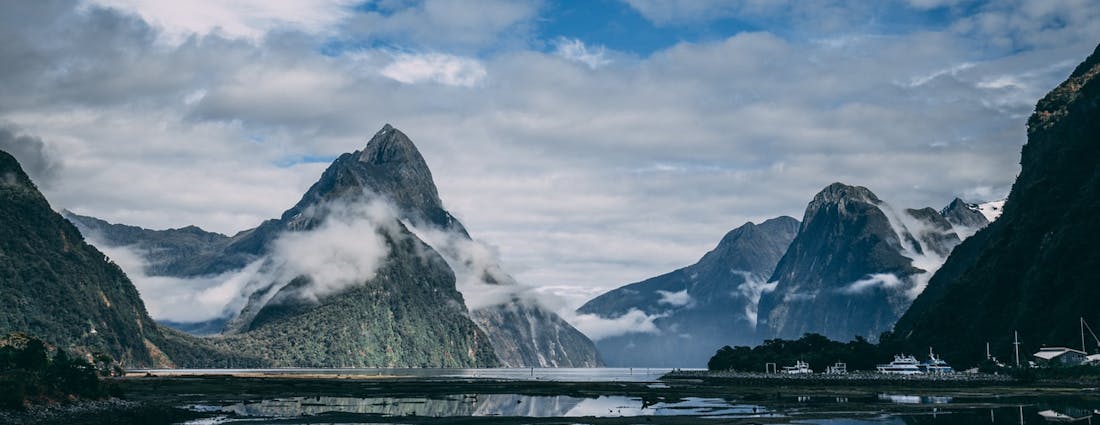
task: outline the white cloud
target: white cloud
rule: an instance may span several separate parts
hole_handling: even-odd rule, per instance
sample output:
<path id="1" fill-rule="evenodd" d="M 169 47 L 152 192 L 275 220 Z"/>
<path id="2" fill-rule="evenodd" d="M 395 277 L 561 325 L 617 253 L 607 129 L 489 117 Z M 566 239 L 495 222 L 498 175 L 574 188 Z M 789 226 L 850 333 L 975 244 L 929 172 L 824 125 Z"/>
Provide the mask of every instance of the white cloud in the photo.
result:
<path id="1" fill-rule="evenodd" d="M 951 31 L 972 37 L 980 38 L 990 45 L 1005 49 L 1036 48 L 1055 48 L 1075 39 L 1086 38 L 1093 42 L 1100 27 L 1100 11 L 1095 2 L 1088 0 L 1009 0 L 983 2 L 977 5 L 975 13 L 959 17 L 951 24 Z"/>
<path id="2" fill-rule="evenodd" d="M 811 301 L 816 299 L 816 293 L 793 292 L 785 295 L 784 294 L 783 303 L 794 302 Z"/>
<path id="3" fill-rule="evenodd" d="M 150 276 L 144 271 L 149 264 L 135 246 L 112 247 L 104 243 L 94 234 L 84 236 L 126 272 L 142 295 L 150 314 L 154 319 L 181 322 L 196 322 L 232 316 L 240 312 L 255 292 L 264 291 L 258 306 L 268 302 L 281 289 L 298 277 L 308 277 L 308 284 L 296 289 L 295 296 L 314 302 L 322 297 L 339 292 L 351 286 L 363 284 L 374 278 L 390 252 L 382 233 L 396 234 L 396 217 L 391 206 L 381 200 L 364 203 L 328 203 L 302 212 L 305 220 L 324 218 L 319 226 L 310 229 L 283 233 L 271 243 L 272 249 L 269 255 L 254 261 L 244 268 L 216 275 L 188 278 Z"/>
<path id="4" fill-rule="evenodd" d="M 935 273 L 943 264 L 954 245 L 947 247 L 947 252 L 942 254 L 927 242 L 925 235 L 934 235 L 945 236 L 955 233 L 954 229 L 939 229 L 931 223 L 924 222 L 907 213 L 897 211 L 887 203 L 883 202 L 878 205 L 888 220 L 900 243 L 900 254 L 912 260 L 911 265 L 924 271 L 905 277 L 905 282 L 908 286 L 905 293 L 910 300 L 915 299 L 926 287 L 929 281 Z M 873 275 L 870 282 L 859 281 L 849 286 L 849 288 L 865 288 L 878 283 L 885 287 L 897 287 L 901 283 L 896 276 Z"/>
<path id="5" fill-rule="evenodd" d="M 472 87 L 483 81 L 487 74 L 486 69 L 475 59 L 437 53 L 430 53 L 416 54 L 402 53 L 395 55 L 393 62 L 381 69 L 381 75 L 405 84 L 414 84 L 424 82 L 430 82 L 452 86 Z"/>
<path id="6" fill-rule="evenodd" d="M 389 255 L 389 250 L 382 232 L 393 233 L 392 227 L 397 218 L 391 206 L 381 201 L 373 201 L 365 204 L 327 204 L 314 211 L 308 211 L 302 214 L 324 218 L 318 227 L 303 231 L 286 232 L 272 242 L 272 256 L 270 260 L 277 274 L 275 278 L 276 285 L 285 285 L 298 276 L 308 276 L 311 284 L 299 292 L 304 298 L 315 301 L 320 298 L 340 291 L 352 285 L 359 285 L 372 279 Z"/>
<path id="7" fill-rule="evenodd" d="M 778 285 L 778 281 L 768 282 L 765 277 L 757 276 L 751 273 L 742 271 L 734 271 L 743 276 L 744 282 L 737 287 L 737 293 L 750 301 L 745 304 L 745 316 L 751 325 L 755 327 L 758 320 L 758 314 L 759 302 L 763 294 L 774 291 Z"/>
<path id="8" fill-rule="evenodd" d="M 659 290 L 655 292 L 660 296 L 657 304 L 665 304 L 674 307 L 690 307 L 694 304 L 694 300 L 686 289 L 676 292 Z"/>
<path id="9" fill-rule="evenodd" d="M 199 322 L 228 316 L 239 310 L 247 300 L 247 294 L 243 292 L 258 272 L 261 264 L 259 260 L 242 269 L 218 275 L 196 278 L 178 278 L 159 276 L 149 276 L 145 272 L 148 262 L 135 247 L 112 247 L 96 241 L 94 237 L 88 239 L 112 261 L 122 268 L 138 290 L 151 317 L 155 319 L 182 322 Z"/>
<path id="10" fill-rule="evenodd" d="M 228 38 L 239 38 L 255 41 L 261 40 L 269 31 L 290 29 L 311 33 L 330 33 L 336 25 L 351 15 L 350 9 L 358 0 L 328 0 L 308 1 L 286 0 L 237 0 L 233 1 L 203 0 L 176 1 L 172 0 L 82 0 L 85 7 L 103 7 L 116 9 L 128 13 L 134 13 L 153 26 L 161 30 L 161 36 L 165 42 L 176 45 L 192 35 L 204 36 L 211 33 Z"/>
<path id="11" fill-rule="evenodd" d="M 518 300 L 545 307 L 540 296 L 532 292 L 532 288 L 522 285 L 509 276 L 500 266 L 499 252 L 496 248 L 455 232 L 442 230 L 430 225 L 418 226 L 409 222 L 404 222 L 407 228 L 441 255 L 455 273 L 456 287 L 461 293 L 468 309 L 475 310 L 509 303 Z"/>
<path id="12" fill-rule="evenodd" d="M 554 41 L 555 49 L 555 54 L 569 60 L 581 63 L 592 69 L 596 69 L 608 64 L 612 61 L 606 57 L 606 48 L 602 46 L 590 48 L 582 41 L 578 39 L 571 39 L 560 37 Z"/>
<path id="13" fill-rule="evenodd" d="M 615 318 L 603 318 L 594 314 L 576 314 L 571 317 L 565 317 L 571 324 L 595 342 L 605 338 L 632 333 L 660 333 L 653 321 L 664 316 L 658 315 L 649 315 L 637 309 L 630 309 L 627 313 Z"/>
<path id="14" fill-rule="evenodd" d="M 841 289 L 842 293 L 855 294 L 863 293 L 872 289 L 877 288 L 894 289 L 903 285 L 903 281 L 893 274 L 884 273 L 872 274 L 865 278 L 851 283 Z"/>

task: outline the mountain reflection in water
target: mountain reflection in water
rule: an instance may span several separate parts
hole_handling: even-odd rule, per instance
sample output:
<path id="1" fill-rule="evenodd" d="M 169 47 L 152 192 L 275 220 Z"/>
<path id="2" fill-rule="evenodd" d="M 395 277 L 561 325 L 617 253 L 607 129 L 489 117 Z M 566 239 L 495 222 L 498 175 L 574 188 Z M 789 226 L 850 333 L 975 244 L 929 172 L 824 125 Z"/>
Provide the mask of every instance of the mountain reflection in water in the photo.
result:
<path id="1" fill-rule="evenodd" d="M 433 398 L 397 397 L 359 398 L 349 397 L 299 397 L 268 399 L 256 402 L 244 402 L 221 407 L 203 405 L 192 406 L 193 410 L 214 411 L 242 417 L 271 417 L 287 418 L 319 415 L 332 412 L 397 416 L 462 417 L 480 416 L 543 417 L 574 417 L 667 416 L 680 415 L 728 417 L 775 416 L 764 407 L 750 404 L 738 404 L 715 398 L 687 398 L 676 401 L 645 401 L 641 398 L 621 396 L 602 396 L 594 398 L 579 398 L 568 396 L 530 396 L 510 394 L 470 394 Z"/>

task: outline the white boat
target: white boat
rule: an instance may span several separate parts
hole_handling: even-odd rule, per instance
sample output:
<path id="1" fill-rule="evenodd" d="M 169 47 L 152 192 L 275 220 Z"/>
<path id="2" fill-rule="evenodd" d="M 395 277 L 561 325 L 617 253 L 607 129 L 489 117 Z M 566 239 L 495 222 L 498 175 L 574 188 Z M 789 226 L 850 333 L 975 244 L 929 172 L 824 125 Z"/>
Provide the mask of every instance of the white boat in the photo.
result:
<path id="1" fill-rule="evenodd" d="M 783 367 L 783 373 L 790 374 L 812 374 L 813 370 L 809 368 L 809 364 L 803 361 L 799 360 L 794 366 L 787 366 Z"/>
<path id="2" fill-rule="evenodd" d="M 837 362 L 832 366 L 827 367 L 826 374 L 848 374 L 846 363 L 841 362 Z"/>
<path id="3" fill-rule="evenodd" d="M 1049 410 L 1038 411 L 1038 415 L 1048 422 L 1076 422 L 1089 420 L 1091 423 L 1092 413 L 1085 410 L 1079 410 L 1059 411 L 1047 409 Z"/>
<path id="4" fill-rule="evenodd" d="M 935 374 L 943 374 L 954 373 L 953 368 L 947 364 L 947 362 L 935 356 L 930 347 L 929 352 L 929 360 L 921 363 L 919 367 L 924 373 Z"/>
<path id="5" fill-rule="evenodd" d="M 881 373 L 909 375 L 923 373 L 920 367 L 920 364 L 914 356 L 902 354 L 904 355 L 895 355 L 894 360 L 890 363 L 877 365 L 877 371 Z"/>

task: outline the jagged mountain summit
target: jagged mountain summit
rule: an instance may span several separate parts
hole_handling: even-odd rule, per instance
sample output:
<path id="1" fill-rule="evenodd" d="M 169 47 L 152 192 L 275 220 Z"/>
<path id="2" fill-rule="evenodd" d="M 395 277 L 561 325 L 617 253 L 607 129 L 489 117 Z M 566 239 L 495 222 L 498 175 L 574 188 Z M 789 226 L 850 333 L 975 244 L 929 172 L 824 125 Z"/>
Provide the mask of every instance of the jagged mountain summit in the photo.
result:
<path id="1" fill-rule="evenodd" d="M 462 252 L 473 242 L 463 225 L 444 209 L 430 171 L 418 149 L 405 134 L 388 124 L 372 137 L 363 150 L 340 155 L 292 208 L 279 217 L 226 239 L 218 239 L 199 250 L 179 241 L 165 243 L 153 231 L 129 240 L 138 247 L 168 248 L 161 255 L 173 256 L 184 251 L 199 252 L 191 262 L 160 269 L 163 275 L 181 277 L 209 276 L 236 270 L 248 270 L 247 301 L 226 325 L 221 345 L 252 347 L 277 365 L 362 366 L 593 366 L 601 364 L 593 344 L 579 331 L 531 301 L 516 297 L 470 309 L 459 288 L 478 298 L 477 287 L 465 284 L 472 278 L 485 285 L 512 286 L 516 283 L 494 264 L 471 263 Z M 121 229 L 76 216 L 69 216 L 112 245 L 122 245 Z M 327 255 L 315 264 L 302 264 L 301 257 L 310 258 L 313 251 Z M 289 349 L 274 350 L 274 344 L 295 341 Z M 206 327 L 210 324 L 175 324 L 188 329 Z"/>
<path id="2" fill-rule="evenodd" d="M 974 229 L 975 232 L 989 224 L 990 220 L 982 213 L 981 204 L 972 203 L 968 203 L 956 197 L 947 207 L 940 211 L 941 215 L 956 228 L 963 228 Z"/>
<path id="3" fill-rule="evenodd" d="M 282 221 L 289 221 L 285 228 L 294 229 L 308 227 L 315 218 L 305 214 L 319 204 L 337 201 L 347 204 L 359 204 L 377 197 L 394 206 L 397 219 L 421 232 L 443 232 L 447 237 L 429 241 L 430 247 L 458 269 L 466 264 L 454 264 L 465 261 L 459 249 L 471 240 L 464 226 L 443 208 L 430 171 L 418 150 L 404 133 L 387 124 L 376 134 L 362 151 L 341 155 L 294 207 L 283 214 Z M 532 303 L 517 299 L 509 299 L 499 303 L 471 310 L 471 317 L 487 335 L 494 351 L 502 365 L 517 367 L 570 367 L 597 366 L 599 362 L 594 346 L 585 336 L 552 313 Z M 482 265 L 480 269 L 469 270 L 488 284 L 515 285 L 511 278 L 503 275 L 495 265 Z M 235 320 L 229 329 L 233 331 L 252 326 L 243 320 Z M 249 318 L 256 304 L 250 303 L 239 318 Z M 263 230 L 264 235 L 277 233 Z M 267 226 L 277 228 L 278 222 Z"/>
<path id="4" fill-rule="evenodd" d="M 85 242 L 77 228 L 50 207 L 48 202 L 11 155 L 0 150 L 0 334 L 23 332 L 37 336 L 50 343 L 80 354 L 106 353 L 126 367 L 193 367 L 213 363 L 239 367 L 258 366 L 256 359 L 221 352 L 202 341 L 161 328 L 150 318 L 137 290 L 122 270 L 97 249 Z"/>
<path id="5" fill-rule="evenodd" d="M 636 332 L 597 340 L 597 346 L 610 366 L 644 366 L 659 367 L 704 366 L 715 347 L 733 343 L 747 344 L 755 342 L 756 308 L 760 295 L 768 288 L 767 279 L 797 233 L 799 223 L 796 219 L 784 216 L 764 221 L 758 225 L 747 223 L 727 233 L 713 250 L 707 253 L 695 264 L 655 277 L 610 291 L 591 300 L 577 310 L 581 314 L 593 314 L 614 320 L 636 310 L 653 318 L 656 332 Z"/>
<path id="6" fill-rule="evenodd" d="M 1100 264 L 1100 250 L 1095 242 L 1100 233 L 1100 135 L 1100 50 L 1100 46 L 1072 72 L 1068 79 L 1040 100 L 1028 121 L 1028 142 L 1022 149 L 1020 173 L 1009 194 L 999 218 L 958 247 L 897 324 L 894 338 L 913 347 L 934 346 L 949 362 L 974 363 L 983 358 L 987 340 L 996 352 L 1011 353 L 1014 331 L 1019 331 L 1022 352 L 1029 353 L 1043 345 L 1075 346 L 1080 343 L 1079 317 L 1093 324 L 1100 323 L 1100 310 L 1095 306 L 1100 293 L 1096 271 Z"/>
<path id="7" fill-rule="evenodd" d="M 874 340 L 882 333 L 890 329 L 916 295 L 920 293 L 930 276 L 960 241 L 949 221 L 931 208 L 896 211 L 866 188 L 835 183 L 820 191 L 808 205 L 798 234 L 768 280 L 775 283 L 775 289 L 763 295 L 760 302 L 757 332 L 760 339 L 778 338 L 795 339 L 808 332 L 819 333 L 834 339 L 849 340 L 858 336 Z"/>

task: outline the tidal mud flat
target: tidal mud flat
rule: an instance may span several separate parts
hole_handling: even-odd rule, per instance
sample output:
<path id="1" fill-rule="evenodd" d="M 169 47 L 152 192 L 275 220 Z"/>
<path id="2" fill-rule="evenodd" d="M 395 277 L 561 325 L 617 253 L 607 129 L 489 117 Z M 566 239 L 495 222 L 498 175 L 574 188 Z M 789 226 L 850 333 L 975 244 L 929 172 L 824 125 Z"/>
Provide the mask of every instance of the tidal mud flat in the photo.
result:
<path id="1" fill-rule="evenodd" d="M 733 377 L 692 372 L 644 382 L 574 382 L 485 378 L 362 376 L 334 374 L 264 374 L 161 376 L 133 376 L 112 380 L 118 394 L 138 412 L 132 421 L 119 412 L 60 423 L 314 424 L 319 423 L 449 424 L 632 424 L 644 423 L 789 424 L 855 425 L 864 424 L 1046 424 L 1051 417 L 1089 418 L 1100 410 L 1100 394 L 1093 388 L 1050 385 L 1036 386 L 1010 382 L 997 382 L 937 385 L 930 381 L 915 385 L 888 381 L 822 385 L 817 381 L 784 379 L 732 382 Z"/>

